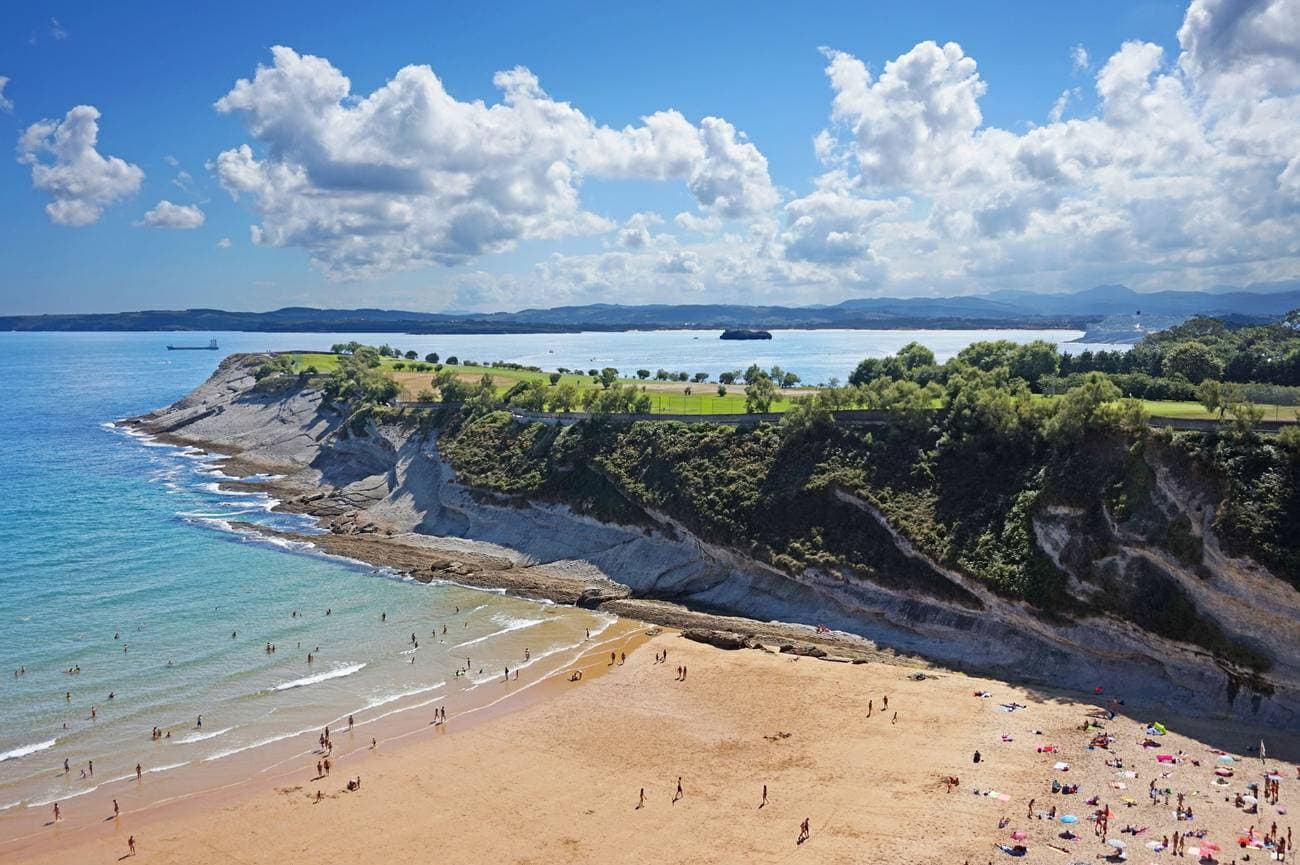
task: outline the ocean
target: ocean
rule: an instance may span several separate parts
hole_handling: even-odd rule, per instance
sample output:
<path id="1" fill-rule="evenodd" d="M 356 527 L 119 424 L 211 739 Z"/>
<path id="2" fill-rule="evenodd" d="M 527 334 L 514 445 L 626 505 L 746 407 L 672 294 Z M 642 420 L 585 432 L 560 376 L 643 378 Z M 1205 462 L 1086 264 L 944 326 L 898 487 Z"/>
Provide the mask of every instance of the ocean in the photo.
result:
<path id="1" fill-rule="evenodd" d="M 980 331 L 778 332 L 770 343 L 723 343 L 712 333 L 664 332 L 613 334 L 438 336 L 304 334 L 0 333 L 0 533 L 4 538 L 0 580 L 0 819 L 134 782 L 137 762 L 145 773 L 201 779 L 221 762 L 341 724 L 351 713 L 362 727 L 397 713 L 424 711 L 499 680 L 503 666 L 559 662 L 613 622 L 610 616 L 446 584 L 420 584 L 363 564 L 319 555 L 310 547 L 267 541 L 233 530 L 232 519 L 309 533 L 316 530 L 309 518 L 272 513 L 273 500 L 262 494 L 220 490 L 221 472 L 206 455 L 123 432 L 112 421 L 170 403 L 204 380 L 225 353 L 279 348 L 322 349 L 349 339 L 481 361 L 506 360 L 543 366 L 667 367 L 715 373 L 755 362 L 795 370 L 808 382 L 844 378 L 862 356 L 890 353 L 914 338 L 929 344 L 943 360 L 974 339 L 1072 339 L 1078 332 Z M 222 351 L 166 351 L 166 343 L 202 344 L 215 335 Z M 154 742 L 154 726 L 171 735 Z M 454 675 L 469 659 L 469 676 Z"/>

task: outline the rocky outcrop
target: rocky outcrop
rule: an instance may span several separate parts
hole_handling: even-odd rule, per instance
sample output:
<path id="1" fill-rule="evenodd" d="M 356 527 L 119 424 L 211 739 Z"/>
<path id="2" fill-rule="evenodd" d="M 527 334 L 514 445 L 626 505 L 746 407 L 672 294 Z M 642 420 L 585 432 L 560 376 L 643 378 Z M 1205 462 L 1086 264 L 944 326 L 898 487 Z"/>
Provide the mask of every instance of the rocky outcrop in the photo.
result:
<path id="1" fill-rule="evenodd" d="M 227 454 L 242 468 L 277 472 L 286 507 L 318 514 L 333 534 L 318 541 L 372 561 L 380 544 L 401 568 L 421 578 L 505 586 L 522 593 L 700 628 L 697 639 L 739 647 L 758 640 L 804 656 L 827 652 L 796 635 L 813 629 L 762 624 L 778 620 L 837 631 L 834 655 L 868 654 L 877 646 L 962 668 L 1086 691 L 1096 686 L 1188 712 L 1232 713 L 1300 729 L 1300 593 L 1255 564 L 1226 555 L 1212 533 L 1214 503 L 1203 490 L 1182 481 L 1153 455 L 1155 523 L 1187 528 L 1182 557 L 1152 539 L 1150 527 L 1108 517 L 1101 532 L 1083 509 L 1062 504 L 1043 508 L 1032 519 L 1038 545 L 1070 577 L 1069 592 L 1082 601 L 1097 601 L 1143 567 L 1187 594 L 1223 634 L 1270 659 L 1271 667 L 1261 675 L 1223 661 L 1202 647 L 1165 638 L 1115 614 L 1048 619 L 1027 604 L 999 596 L 978 581 L 928 559 L 869 502 L 842 489 L 832 493 L 889 534 L 902 560 L 956 587 L 950 600 L 814 568 L 790 574 L 727 547 L 705 542 L 667 514 L 645 509 L 643 526 L 605 523 L 556 504 L 493 495 L 461 485 L 439 451 L 438 432 L 405 413 L 358 425 L 306 381 L 282 379 L 273 386 L 255 385 L 252 374 L 266 356 L 238 355 L 226 359 L 210 379 L 181 401 L 131 422 L 153 433 Z M 653 606 L 666 601 L 752 619 L 751 626 L 701 622 Z"/>

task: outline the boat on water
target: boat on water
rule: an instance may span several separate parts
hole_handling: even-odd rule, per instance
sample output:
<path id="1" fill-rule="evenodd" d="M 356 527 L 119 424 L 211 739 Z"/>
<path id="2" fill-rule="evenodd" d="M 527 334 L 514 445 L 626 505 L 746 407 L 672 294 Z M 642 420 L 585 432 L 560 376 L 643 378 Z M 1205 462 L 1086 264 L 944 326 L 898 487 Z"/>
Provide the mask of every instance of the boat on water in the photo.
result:
<path id="1" fill-rule="evenodd" d="M 219 350 L 218 341 L 214 338 L 206 345 L 174 345 L 168 344 L 166 347 L 168 351 L 177 350 Z"/>

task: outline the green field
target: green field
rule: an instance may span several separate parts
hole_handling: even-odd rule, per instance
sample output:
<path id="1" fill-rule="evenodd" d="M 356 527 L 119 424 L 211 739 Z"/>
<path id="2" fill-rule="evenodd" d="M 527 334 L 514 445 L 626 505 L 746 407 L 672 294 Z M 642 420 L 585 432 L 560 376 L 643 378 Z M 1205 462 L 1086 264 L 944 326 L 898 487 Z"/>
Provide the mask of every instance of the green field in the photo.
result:
<path id="1" fill-rule="evenodd" d="M 720 414 L 745 412 L 744 384 L 729 385 L 727 396 L 718 396 L 716 383 L 666 382 L 633 378 L 619 378 L 619 384 L 636 386 L 645 390 L 652 400 L 652 412 L 666 414 Z M 454 366 L 444 365 L 443 370 L 453 370 L 466 383 L 476 381 L 486 374 L 492 376 L 498 394 L 504 393 L 521 381 L 540 381 L 550 386 L 550 373 L 484 366 L 459 364 Z M 414 400 L 420 391 L 429 388 L 435 371 L 418 372 L 394 369 L 397 362 L 407 365 L 420 362 L 383 358 L 381 367 L 390 372 L 403 387 L 402 399 Z M 292 356 L 299 371 L 313 365 L 320 373 L 331 373 L 338 365 L 337 355 L 305 353 Z M 559 383 L 570 383 L 581 391 L 601 388 L 590 376 L 570 373 L 562 375 Z M 811 388 L 799 392 L 789 391 L 772 402 L 771 411 L 783 412 L 798 392 L 811 393 Z M 693 392 L 688 396 L 684 391 L 689 386 Z"/>
<path id="2" fill-rule="evenodd" d="M 652 400 L 652 412 L 659 414 L 720 414 L 745 412 L 744 384 L 729 385 L 727 396 L 718 397 L 716 383 L 689 384 L 693 392 L 688 396 L 683 392 L 689 383 L 621 378 L 618 383 L 644 387 Z M 461 365 L 443 367 L 454 370 L 465 382 L 477 381 L 483 374 L 492 375 L 498 394 L 503 394 L 520 381 L 541 381 L 548 385 L 550 373 L 475 365 Z M 1144 400 L 1143 404 L 1153 417 L 1197 419 L 1213 419 L 1217 418 L 1197 402 Z M 383 358 L 381 367 L 392 373 L 402 386 L 402 399 L 414 400 L 420 391 L 428 389 L 434 374 L 433 370 L 422 373 L 395 369 L 397 362 L 407 365 L 420 362 Z M 322 373 L 329 373 L 338 367 L 337 355 L 306 353 L 293 355 L 297 370 L 312 366 Z M 1266 420 L 1296 421 L 1296 407 L 1260 403 Z M 570 373 L 562 375 L 560 382 L 574 384 L 580 391 L 600 388 L 589 376 Z M 801 393 L 813 393 L 813 388 L 785 392 L 772 403 L 771 410 L 776 413 L 786 410 L 794 397 Z"/>
<path id="3" fill-rule="evenodd" d="M 1162 401 L 1144 400 L 1143 403 L 1149 413 L 1154 417 L 1162 417 L 1196 419 L 1217 419 L 1219 415 L 1208 412 L 1200 403 L 1188 401 Z M 1261 403 L 1257 405 L 1264 411 L 1263 420 L 1296 421 L 1297 407 Z"/>

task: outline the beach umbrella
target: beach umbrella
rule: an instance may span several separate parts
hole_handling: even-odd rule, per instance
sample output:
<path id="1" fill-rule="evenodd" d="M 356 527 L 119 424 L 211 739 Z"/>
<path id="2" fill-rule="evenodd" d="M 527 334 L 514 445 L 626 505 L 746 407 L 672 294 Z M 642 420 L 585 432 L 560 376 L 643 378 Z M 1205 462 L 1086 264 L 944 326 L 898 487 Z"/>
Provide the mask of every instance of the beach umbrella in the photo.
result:
<path id="1" fill-rule="evenodd" d="M 1258 802 L 1257 797 L 1247 794 L 1242 797 L 1242 801 L 1247 804 L 1255 804 Z"/>
<path id="2" fill-rule="evenodd" d="M 1066 824 L 1073 824 L 1078 822 L 1078 817 L 1074 815 L 1066 814 L 1068 815 L 1063 815 L 1059 818 L 1061 823 Z"/>

